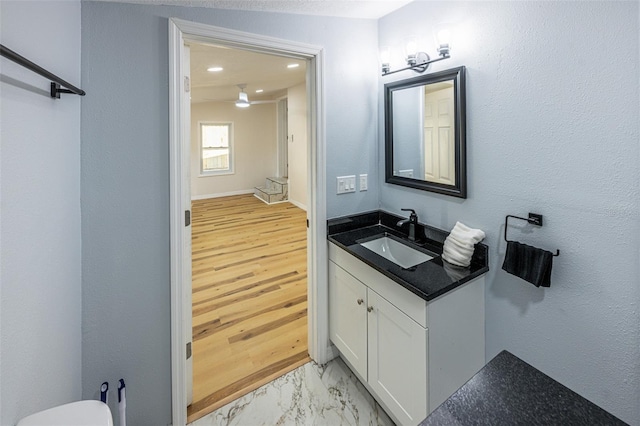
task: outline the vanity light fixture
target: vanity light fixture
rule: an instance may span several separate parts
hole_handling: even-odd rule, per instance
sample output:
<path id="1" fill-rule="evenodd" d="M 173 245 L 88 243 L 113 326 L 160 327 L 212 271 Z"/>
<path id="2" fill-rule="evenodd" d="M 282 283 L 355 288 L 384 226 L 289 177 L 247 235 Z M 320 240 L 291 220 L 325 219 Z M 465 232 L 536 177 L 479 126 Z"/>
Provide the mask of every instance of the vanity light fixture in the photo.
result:
<path id="1" fill-rule="evenodd" d="M 441 31 L 442 34 L 438 33 L 438 46 L 437 50 L 439 57 L 432 60 L 427 53 L 422 51 L 418 51 L 417 45 L 415 41 L 411 40 L 407 43 L 406 52 L 406 61 L 408 66 L 391 72 L 389 60 L 389 53 L 388 49 L 384 49 L 381 53 L 381 68 L 383 76 L 411 69 L 417 72 L 422 73 L 426 71 L 431 63 L 450 58 L 450 46 L 448 40 L 444 38 L 449 36 L 447 31 Z"/>
<path id="2" fill-rule="evenodd" d="M 390 72 L 390 51 L 389 47 L 383 47 L 380 53 L 380 57 L 383 75 Z"/>
<path id="3" fill-rule="evenodd" d="M 450 43 L 451 35 L 449 30 L 444 29 L 437 32 L 436 37 L 438 46 L 439 46 L 437 50 L 440 55 L 448 55 L 450 50 Z"/>
<path id="4" fill-rule="evenodd" d="M 242 108 L 246 108 L 250 106 L 250 102 L 249 102 L 247 93 L 243 91 L 246 86 L 246 84 L 237 84 L 240 89 L 238 99 L 235 103 L 236 107 Z"/>

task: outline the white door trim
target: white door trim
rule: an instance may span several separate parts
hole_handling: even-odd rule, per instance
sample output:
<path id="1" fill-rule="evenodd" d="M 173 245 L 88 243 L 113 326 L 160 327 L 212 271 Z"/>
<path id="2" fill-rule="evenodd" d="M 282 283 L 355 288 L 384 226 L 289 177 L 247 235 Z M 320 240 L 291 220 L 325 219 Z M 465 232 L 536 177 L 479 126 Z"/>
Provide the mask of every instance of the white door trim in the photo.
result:
<path id="1" fill-rule="evenodd" d="M 276 109 L 277 107 L 277 177 L 288 177 L 288 115 L 287 113 L 288 97 L 282 97 L 277 100 Z"/>
<path id="2" fill-rule="evenodd" d="M 181 67 L 182 51 L 185 41 L 205 42 L 248 50 L 308 60 L 307 82 L 309 125 L 308 174 L 308 217 L 309 221 L 308 242 L 308 345 L 311 358 L 323 364 L 333 357 L 328 338 L 328 304 L 327 273 L 325 147 L 324 71 L 324 52 L 322 47 L 227 29 L 173 18 L 169 18 L 169 99 L 170 127 L 169 131 L 170 157 L 170 225 L 171 247 L 171 329 L 172 381 L 172 425 L 182 425 L 186 423 L 186 368 L 185 345 L 188 335 L 183 326 L 186 314 L 185 303 L 191 303 L 190 286 L 183 284 L 191 281 L 191 276 L 183 265 L 183 259 L 190 254 L 184 253 L 185 239 L 191 237 L 184 227 L 184 212 L 191 209 L 184 194 L 190 192 L 190 183 L 185 178 L 185 169 L 190 166 L 184 162 L 189 155 L 189 144 L 181 144 L 183 128 L 188 125 L 181 107 L 181 101 L 184 94 L 184 77 Z"/>

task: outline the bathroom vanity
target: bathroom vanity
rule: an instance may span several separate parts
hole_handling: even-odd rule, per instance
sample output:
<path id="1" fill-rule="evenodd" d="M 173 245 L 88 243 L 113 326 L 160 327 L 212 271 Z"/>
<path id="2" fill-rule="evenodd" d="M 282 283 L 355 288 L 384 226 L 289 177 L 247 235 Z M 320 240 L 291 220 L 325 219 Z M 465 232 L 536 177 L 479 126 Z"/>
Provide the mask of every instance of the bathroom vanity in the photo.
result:
<path id="1" fill-rule="evenodd" d="M 416 425 L 484 366 L 484 274 L 487 270 L 487 246 L 477 244 L 471 267 L 461 268 L 446 264 L 440 257 L 446 232 L 420 224 L 420 241 L 409 241 L 404 231 L 396 225 L 401 217 L 380 211 L 329 220 L 329 324 L 330 338 L 344 360 L 394 420 L 401 425 Z M 393 246 L 385 246 L 379 254 L 366 244 L 384 241 L 384 237 L 404 246 L 409 251 L 428 256 L 414 261 L 416 265 L 400 265 L 405 257 L 404 252 L 398 252 L 399 259 L 387 254 Z"/>

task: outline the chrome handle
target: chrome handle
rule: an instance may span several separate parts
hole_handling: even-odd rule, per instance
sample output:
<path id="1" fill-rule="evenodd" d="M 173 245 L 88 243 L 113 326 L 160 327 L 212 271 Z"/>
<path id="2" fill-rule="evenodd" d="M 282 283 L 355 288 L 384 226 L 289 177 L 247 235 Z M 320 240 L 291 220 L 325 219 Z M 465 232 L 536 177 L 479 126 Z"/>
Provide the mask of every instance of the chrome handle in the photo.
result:
<path id="1" fill-rule="evenodd" d="M 358 305 L 362 305 L 364 301 L 362 300 L 364 299 L 357 299 L 357 303 Z"/>
<path id="2" fill-rule="evenodd" d="M 374 308 L 372 307 L 374 306 L 369 306 L 367 309 L 368 312 L 372 312 Z"/>

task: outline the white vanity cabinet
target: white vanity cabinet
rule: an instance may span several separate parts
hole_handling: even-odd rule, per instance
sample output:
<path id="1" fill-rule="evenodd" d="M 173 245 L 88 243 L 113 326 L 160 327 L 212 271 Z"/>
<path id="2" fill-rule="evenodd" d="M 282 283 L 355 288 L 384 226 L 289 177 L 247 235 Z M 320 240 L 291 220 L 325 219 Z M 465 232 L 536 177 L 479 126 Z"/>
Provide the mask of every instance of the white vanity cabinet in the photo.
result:
<path id="1" fill-rule="evenodd" d="M 357 373 L 366 377 L 367 369 L 367 345 L 368 341 L 367 330 L 368 307 L 367 287 L 331 261 L 329 267 L 329 282 L 330 338 Z"/>
<path id="2" fill-rule="evenodd" d="M 479 277 L 431 301 L 427 302 L 342 249 L 329 243 L 329 337 L 346 362 L 393 419 L 401 425 L 416 425 L 484 366 L 484 277 Z"/>

